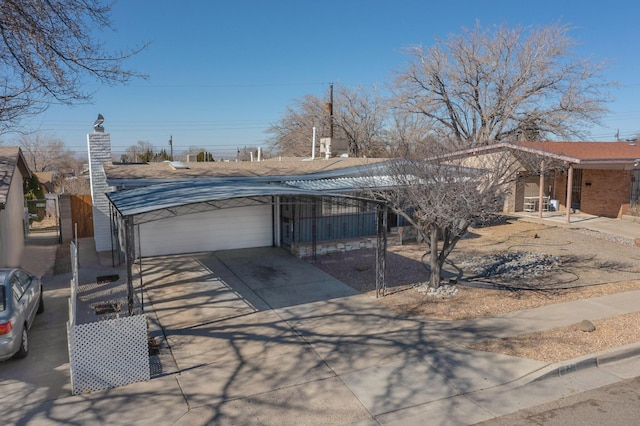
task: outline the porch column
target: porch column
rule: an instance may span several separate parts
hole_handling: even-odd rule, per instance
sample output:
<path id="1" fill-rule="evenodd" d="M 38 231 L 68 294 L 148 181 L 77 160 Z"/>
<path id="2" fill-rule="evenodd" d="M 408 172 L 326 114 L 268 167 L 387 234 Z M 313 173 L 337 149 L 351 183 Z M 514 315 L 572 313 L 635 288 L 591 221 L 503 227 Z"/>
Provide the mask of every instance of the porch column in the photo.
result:
<path id="1" fill-rule="evenodd" d="M 544 180 L 545 167 L 545 163 L 544 158 L 542 161 L 541 159 L 540 170 L 539 195 L 538 205 L 539 207 L 539 212 L 538 217 L 541 218 L 543 217 L 543 206 L 544 190 L 544 186 L 545 178 Z"/>
<path id="2" fill-rule="evenodd" d="M 566 199 L 566 223 L 570 223 L 572 196 L 573 172 L 573 166 L 569 165 L 567 180 Z"/>

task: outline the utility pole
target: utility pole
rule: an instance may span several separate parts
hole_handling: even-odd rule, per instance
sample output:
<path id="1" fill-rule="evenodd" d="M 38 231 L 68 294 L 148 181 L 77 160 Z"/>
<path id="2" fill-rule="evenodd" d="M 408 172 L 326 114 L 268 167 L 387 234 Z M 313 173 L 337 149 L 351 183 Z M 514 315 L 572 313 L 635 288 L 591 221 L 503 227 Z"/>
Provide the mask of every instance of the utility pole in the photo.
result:
<path id="1" fill-rule="evenodd" d="M 330 86 L 330 99 L 328 107 L 329 107 L 329 111 L 330 129 L 329 136 L 332 140 L 333 138 L 334 134 L 334 130 L 333 109 L 333 83 L 331 83 Z"/>
<path id="2" fill-rule="evenodd" d="M 172 162 L 173 160 L 173 148 L 172 139 L 172 135 L 170 135 L 169 143 L 170 149 L 170 158 Z"/>

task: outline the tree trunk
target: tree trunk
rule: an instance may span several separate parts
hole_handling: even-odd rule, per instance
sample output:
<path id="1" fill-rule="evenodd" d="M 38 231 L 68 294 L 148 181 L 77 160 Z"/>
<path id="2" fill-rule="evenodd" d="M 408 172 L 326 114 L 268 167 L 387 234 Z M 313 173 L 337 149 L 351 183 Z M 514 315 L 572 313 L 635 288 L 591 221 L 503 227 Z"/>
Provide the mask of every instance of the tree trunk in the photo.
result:
<path id="1" fill-rule="evenodd" d="M 430 250 L 431 248 L 430 257 L 430 274 L 429 287 L 437 288 L 440 286 L 441 276 L 441 264 L 439 260 L 438 243 L 438 239 L 440 232 L 440 227 L 431 224 L 430 229 Z"/>

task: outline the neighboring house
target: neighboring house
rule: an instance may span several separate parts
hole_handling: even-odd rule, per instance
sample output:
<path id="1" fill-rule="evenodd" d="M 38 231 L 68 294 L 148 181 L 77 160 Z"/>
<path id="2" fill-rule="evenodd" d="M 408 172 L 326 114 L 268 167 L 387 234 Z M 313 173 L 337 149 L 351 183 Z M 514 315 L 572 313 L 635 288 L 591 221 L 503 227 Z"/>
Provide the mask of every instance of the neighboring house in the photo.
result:
<path id="1" fill-rule="evenodd" d="M 39 182 L 44 194 L 55 193 L 55 186 L 53 182 L 54 177 L 52 172 L 33 172 L 33 174 L 37 176 Z"/>
<path id="2" fill-rule="evenodd" d="M 31 172 L 19 147 L 12 147 L 0 146 L 0 267 L 19 267 L 25 243 L 24 200 L 24 180 L 31 177 Z"/>
<path id="3" fill-rule="evenodd" d="M 458 152 L 452 155 L 459 157 L 479 158 L 485 156 L 490 156 L 497 152 L 510 152 L 516 160 L 520 159 L 521 168 L 518 174 L 518 179 L 511 186 L 508 197 L 505 202 L 504 212 L 539 211 L 540 203 L 538 199 L 541 193 L 543 210 L 555 210 L 567 212 L 567 217 L 573 210 L 595 215 L 615 218 L 630 213 L 631 207 L 640 197 L 640 146 L 634 142 L 519 142 L 518 144 L 500 143 Z M 544 170 L 541 177 L 540 169 Z"/>

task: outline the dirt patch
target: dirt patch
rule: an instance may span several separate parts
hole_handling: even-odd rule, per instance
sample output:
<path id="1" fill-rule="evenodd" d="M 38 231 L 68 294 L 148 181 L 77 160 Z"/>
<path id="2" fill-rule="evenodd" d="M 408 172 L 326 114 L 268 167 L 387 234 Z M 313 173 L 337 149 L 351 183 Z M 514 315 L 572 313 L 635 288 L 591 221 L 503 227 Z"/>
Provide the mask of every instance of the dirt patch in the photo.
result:
<path id="1" fill-rule="evenodd" d="M 56 253 L 55 264 L 54 262 L 53 273 L 55 275 L 59 275 L 71 272 L 71 264 L 70 243 L 66 242 L 61 244 L 57 246 Z"/>
<path id="2" fill-rule="evenodd" d="M 389 247 L 387 258 L 386 296 L 377 300 L 398 313 L 447 320 L 456 320 L 489 316 L 496 316 L 510 312 L 557 303 L 640 289 L 640 250 L 608 236 L 582 230 L 511 220 L 501 225 L 470 229 L 469 235 L 458 243 L 446 266 L 449 276 L 468 282 L 472 286 L 458 285 L 458 292 L 450 298 L 433 298 L 419 291 L 421 283 L 428 281 L 429 271 L 422 260 L 426 247 L 417 244 Z M 487 342 L 483 349 L 552 362 L 565 359 L 639 340 L 640 314 L 626 319 L 610 320 L 626 324 L 619 330 L 600 324 L 603 320 L 596 322 L 597 331 L 593 333 L 575 333 L 575 326 L 509 339 Z M 358 290 L 375 296 L 375 253 L 372 249 L 344 253 L 336 253 L 320 257 L 315 265 Z M 472 265 L 494 257 L 499 253 L 525 253 L 523 259 L 541 259 L 536 254 L 553 257 L 554 261 L 547 264 L 541 269 L 532 264 L 520 264 L 521 276 L 480 274 Z M 537 358 L 532 357 L 535 351 L 540 354 Z M 564 349 L 560 349 L 559 342 L 563 342 Z"/>

